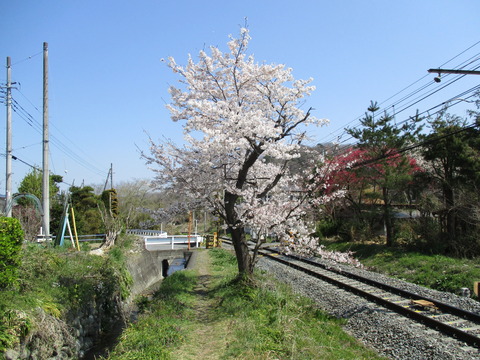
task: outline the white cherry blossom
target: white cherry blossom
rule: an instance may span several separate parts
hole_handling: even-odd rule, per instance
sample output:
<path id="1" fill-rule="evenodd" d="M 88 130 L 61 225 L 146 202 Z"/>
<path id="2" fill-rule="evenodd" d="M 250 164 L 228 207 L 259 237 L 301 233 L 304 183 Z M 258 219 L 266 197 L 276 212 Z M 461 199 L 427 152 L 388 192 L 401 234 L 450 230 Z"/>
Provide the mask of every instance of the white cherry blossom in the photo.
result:
<path id="1" fill-rule="evenodd" d="M 182 121 L 184 125 L 185 145 L 179 146 L 168 141 L 161 143 L 151 142 L 151 156 L 144 155 L 150 164 L 155 165 L 157 187 L 173 187 L 187 198 L 193 198 L 201 202 L 223 219 L 232 237 L 241 274 L 248 275 L 252 272 L 255 260 L 247 251 L 245 229 L 252 229 L 257 233 L 273 235 L 280 241 L 288 242 L 292 241 L 305 246 L 315 245 L 304 222 L 306 202 L 306 192 L 298 186 L 305 180 L 288 172 L 287 162 L 299 156 L 299 146 L 307 138 L 306 125 L 322 126 L 328 122 L 324 119 L 318 119 L 311 114 L 312 109 L 303 109 L 306 99 L 315 88 L 311 84 L 312 80 L 295 80 L 291 70 L 284 65 L 256 63 L 252 55 L 246 53 L 250 38 L 248 29 L 241 29 L 239 38 L 230 37 L 227 53 L 216 47 L 211 47 L 209 53 L 201 50 L 196 60 L 189 56 L 186 66 L 179 65 L 172 57 L 168 58 L 168 66 L 180 76 L 179 86 L 170 86 L 171 102 L 168 106 L 173 121 Z"/>

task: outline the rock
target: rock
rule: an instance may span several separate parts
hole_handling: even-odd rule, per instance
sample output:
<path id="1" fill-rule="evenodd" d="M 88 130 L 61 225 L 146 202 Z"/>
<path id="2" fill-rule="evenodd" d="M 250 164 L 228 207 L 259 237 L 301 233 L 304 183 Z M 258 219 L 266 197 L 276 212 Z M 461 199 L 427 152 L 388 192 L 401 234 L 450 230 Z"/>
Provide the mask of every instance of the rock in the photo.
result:
<path id="1" fill-rule="evenodd" d="M 20 353 L 18 351 L 11 349 L 10 349 L 6 351 L 4 355 L 6 360 L 16 360 L 20 358 Z"/>

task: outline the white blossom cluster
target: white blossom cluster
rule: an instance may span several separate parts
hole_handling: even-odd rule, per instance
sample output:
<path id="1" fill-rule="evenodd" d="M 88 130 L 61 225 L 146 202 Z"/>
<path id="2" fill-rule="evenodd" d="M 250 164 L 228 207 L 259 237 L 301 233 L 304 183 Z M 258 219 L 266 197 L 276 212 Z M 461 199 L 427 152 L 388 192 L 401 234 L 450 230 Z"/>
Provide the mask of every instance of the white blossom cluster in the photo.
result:
<path id="1" fill-rule="evenodd" d="M 308 236 L 309 232 L 304 223 L 305 208 L 308 204 L 305 193 L 299 186 L 303 181 L 288 172 L 287 162 L 299 156 L 300 145 L 307 138 L 306 125 L 322 126 L 328 122 L 324 119 L 318 119 L 302 109 L 306 97 L 313 91 L 312 80 L 295 80 L 291 69 L 281 65 L 256 63 L 253 56 L 247 56 L 246 52 L 250 37 L 247 29 L 242 29 L 239 38 L 231 37 L 228 46 L 229 51 L 224 53 L 216 47 L 210 47 L 210 55 L 201 50 L 196 61 L 190 55 L 186 66 L 178 65 L 174 58 L 169 58 L 168 66 L 181 77 L 180 87 L 170 87 L 172 102 L 168 107 L 173 121 L 183 121 L 186 146 L 180 147 L 170 142 L 158 144 L 151 141 L 151 156 L 145 156 L 151 164 L 156 165 L 156 186 L 172 187 L 187 198 L 199 200 L 211 208 L 226 221 L 229 228 L 248 227 L 254 229 L 257 233 L 274 234 L 281 240 L 288 241 L 292 239 L 306 247 L 314 247 L 314 241 Z M 227 212 L 233 205 L 234 211 L 233 216 Z M 228 204 L 229 199 L 234 199 L 234 204 Z"/>
<path id="2" fill-rule="evenodd" d="M 351 251 L 343 252 L 327 250 L 324 245 L 319 245 L 311 239 L 305 238 L 299 241 L 290 241 L 283 244 L 282 248 L 286 254 L 293 254 L 307 256 L 315 256 L 323 258 L 321 259 L 329 260 L 334 262 L 347 264 L 359 268 L 364 268 L 364 266 L 359 260 L 354 257 L 354 252 Z"/>

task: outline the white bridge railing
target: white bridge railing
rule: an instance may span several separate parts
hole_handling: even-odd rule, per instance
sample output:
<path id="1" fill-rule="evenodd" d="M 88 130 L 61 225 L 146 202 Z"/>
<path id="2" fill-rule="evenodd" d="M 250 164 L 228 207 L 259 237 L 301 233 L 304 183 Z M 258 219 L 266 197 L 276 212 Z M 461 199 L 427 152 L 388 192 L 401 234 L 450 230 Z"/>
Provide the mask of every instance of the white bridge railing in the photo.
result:
<path id="1" fill-rule="evenodd" d="M 146 250 L 153 250 L 157 249 L 161 246 L 162 247 L 168 247 L 174 249 L 176 245 L 181 245 L 190 244 L 191 246 L 195 245 L 195 247 L 199 247 L 199 244 L 203 241 L 203 237 L 199 235 L 195 234 L 190 236 L 186 235 L 176 235 L 163 237 L 153 236 L 144 236 L 145 246 Z"/>
<path id="2" fill-rule="evenodd" d="M 167 233 L 163 231 L 159 230 L 155 230 L 137 229 L 128 229 L 126 232 L 129 234 L 131 234 L 143 236 L 159 236 L 163 234 L 167 235 Z"/>
<path id="3" fill-rule="evenodd" d="M 145 247 L 148 250 L 159 250 L 167 248 L 175 249 L 175 245 L 183 245 L 182 248 L 189 244 L 198 248 L 200 244 L 204 240 L 202 236 L 197 234 L 185 235 L 169 235 L 165 232 L 157 230 L 152 230 L 132 229 L 127 231 L 128 233 L 138 235 L 144 237 Z"/>

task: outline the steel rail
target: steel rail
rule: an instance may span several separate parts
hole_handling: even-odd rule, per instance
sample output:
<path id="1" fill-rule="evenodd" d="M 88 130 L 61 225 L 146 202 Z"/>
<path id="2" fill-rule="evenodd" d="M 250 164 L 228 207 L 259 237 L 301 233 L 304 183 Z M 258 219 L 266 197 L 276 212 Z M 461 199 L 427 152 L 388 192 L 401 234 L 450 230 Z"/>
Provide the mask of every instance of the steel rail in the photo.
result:
<path id="1" fill-rule="evenodd" d="M 437 308 L 448 312 L 452 314 L 463 318 L 469 320 L 480 323 L 480 314 L 474 313 L 428 297 L 423 296 L 407 290 L 405 290 L 386 284 L 346 271 L 340 271 L 328 267 L 328 266 L 309 259 L 294 255 L 288 255 L 289 257 L 306 263 L 310 265 L 320 267 L 324 269 L 335 273 L 364 283 L 401 296 L 425 300 L 434 303 Z M 270 249 L 267 250 L 280 254 L 282 253 L 277 250 L 268 248 Z"/>
<path id="2" fill-rule="evenodd" d="M 312 266 L 318 267 L 333 274 L 358 281 L 370 286 L 401 296 L 411 299 L 418 299 L 430 301 L 436 306 L 448 314 L 452 314 L 479 323 L 479 315 L 430 298 L 420 296 L 417 294 L 388 285 L 345 271 L 337 271 L 327 266 L 308 259 L 293 255 L 286 255 L 275 249 L 263 248 L 258 253 L 268 258 L 300 271 L 308 275 L 326 282 L 362 297 L 377 304 L 416 321 L 474 347 L 480 347 L 480 338 L 472 334 L 423 314 L 406 307 L 390 301 L 365 290 L 326 275 L 314 271 L 294 263 L 287 258 L 306 263 Z M 283 256 L 285 258 L 280 258 L 269 253 L 275 253 Z"/>
<path id="3" fill-rule="evenodd" d="M 405 307 L 389 301 L 381 297 L 375 295 L 367 291 L 320 273 L 311 270 L 287 260 L 272 255 L 265 252 L 265 250 L 260 250 L 259 253 L 264 256 L 307 274 L 311 276 L 331 284 L 365 298 L 370 301 L 389 309 L 393 311 L 422 323 L 427 326 L 432 328 L 467 344 L 476 347 L 480 347 L 480 338 L 455 327 L 437 320 L 433 318 Z M 324 270 L 335 272 L 330 269 L 324 268 Z M 348 277 L 343 274 L 338 273 L 337 275 Z M 291 257 L 291 255 L 282 255 L 286 257 Z M 296 259 L 299 262 L 304 260 Z M 420 296 L 415 295 L 416 299 Z"/>

